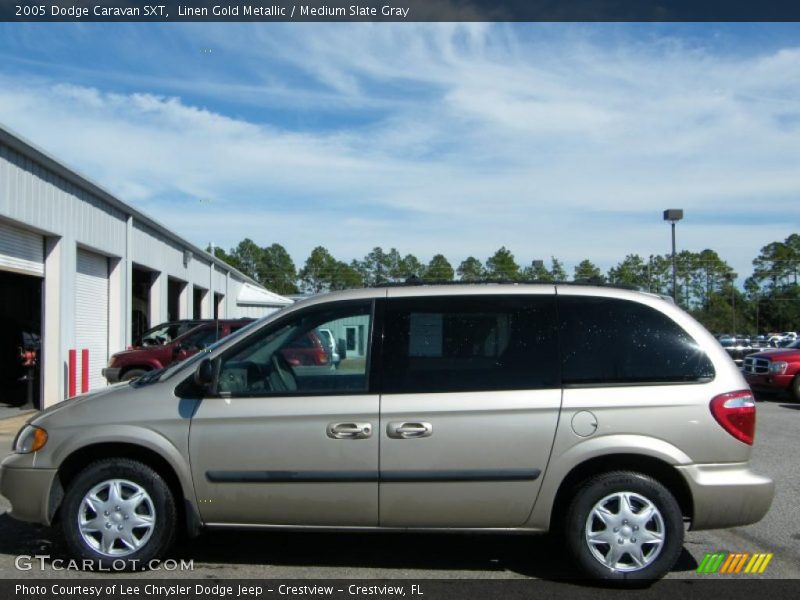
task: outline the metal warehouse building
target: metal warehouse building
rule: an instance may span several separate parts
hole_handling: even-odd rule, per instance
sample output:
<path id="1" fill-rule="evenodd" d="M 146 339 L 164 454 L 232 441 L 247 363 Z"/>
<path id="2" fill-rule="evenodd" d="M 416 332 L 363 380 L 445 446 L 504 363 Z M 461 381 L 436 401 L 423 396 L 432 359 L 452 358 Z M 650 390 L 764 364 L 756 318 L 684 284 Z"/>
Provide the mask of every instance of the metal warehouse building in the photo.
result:
<path id="1" fill-rule="evenodd" d="M 264 316 L 292 302 L 288 299 L 270 292 L 240 272 L 198 248 L 14 134 L 0 126 L 0 379 L 0 402 L 15 402 L 20 391 L 20 340 L 41 338 L 34 384 L 43 408 L 66 398 L 68 391 L 68 356 L 75 349 L 80 373 L 82 351 L 88 350 L 89 388 L 106 385 L 101 372 L 111 354 L 127 347 L 146 328 L 165 321 L 187 318 L 231 318 Z"/>

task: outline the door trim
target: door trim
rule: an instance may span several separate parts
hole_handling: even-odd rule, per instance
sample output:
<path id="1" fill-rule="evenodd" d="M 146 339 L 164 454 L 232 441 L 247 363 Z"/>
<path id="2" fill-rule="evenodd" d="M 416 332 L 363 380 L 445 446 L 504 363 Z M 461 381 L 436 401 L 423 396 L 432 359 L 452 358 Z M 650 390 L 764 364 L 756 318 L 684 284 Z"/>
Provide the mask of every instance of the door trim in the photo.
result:
<path id="1" fill-rule="evenodd" d="M 344 483 L 367 482 L 393 483 L 424 482 L 529 481 L 537 480 L 541 473 L 541 469 L 493 469 L 489 470 L 440 470 L 376 471 L 206 471 L 206 478 L 211 483 Z"/>
<path id="2" fill-rule="evenodd" d="M 216 483 L 324 483 L 363 482 L 378 482 L 378 471 L 206 471 L 206 477 L 209 482 Z"/>
<path id="3" fill-rule="evenodd" d="M 541 469 L 489 469 L 487 470 L 422 470 L 382 471 L 380 475 L 380 482 L 464 482 L 487 481 L 530 481 L 538 479 L 541 473 Z"/>

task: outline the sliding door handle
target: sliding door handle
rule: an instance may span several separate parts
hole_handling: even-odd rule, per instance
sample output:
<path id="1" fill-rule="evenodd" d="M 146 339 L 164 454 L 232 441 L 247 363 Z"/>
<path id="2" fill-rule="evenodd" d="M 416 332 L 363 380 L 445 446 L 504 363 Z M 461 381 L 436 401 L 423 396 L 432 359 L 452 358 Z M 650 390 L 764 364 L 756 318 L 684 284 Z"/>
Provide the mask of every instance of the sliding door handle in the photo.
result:
<path id="1" fill-rule="evenodd" d="M 431 423 L 425 422 L 390 422 L 387 426 L 387 436 L 394 439 L 408 439 L 430 437 L 432 434 L 432 427 Z"/>

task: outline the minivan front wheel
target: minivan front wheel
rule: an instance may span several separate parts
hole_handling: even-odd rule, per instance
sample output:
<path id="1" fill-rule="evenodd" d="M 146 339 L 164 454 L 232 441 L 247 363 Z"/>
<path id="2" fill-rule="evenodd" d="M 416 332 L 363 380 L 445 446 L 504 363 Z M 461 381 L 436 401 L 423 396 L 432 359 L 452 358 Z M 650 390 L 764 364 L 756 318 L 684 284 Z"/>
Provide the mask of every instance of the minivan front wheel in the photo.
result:
<path id="1" fill-rule="evenodd" d="M 61 511 L 61 525 L 65 540 L 73 555 L 82 559 L 90 559 L 89 566 L 118 570 L 146 569 L 153 559 L 160 558 L 173 542 L 176 528 L 176 512 L 174 499 L 169 487 L 160 475 L 147 465 L 133 460 L 120 458 L 103 460 L 92 464 L 82 471 L 68 487 Z"/>
<path id="2" fill-rule="evenodd" d="M 657 481 L 643 474 L 632 472 L 611 472 L 588 480 L 575 495 L 567 513 L 566 531 L 567 545 L 585 574 L 591 578 L 618 581 L 650 581 L 664 576 L 674 565 L 682 549 L 684 530 L 681 510 L 673 495 Z"/>

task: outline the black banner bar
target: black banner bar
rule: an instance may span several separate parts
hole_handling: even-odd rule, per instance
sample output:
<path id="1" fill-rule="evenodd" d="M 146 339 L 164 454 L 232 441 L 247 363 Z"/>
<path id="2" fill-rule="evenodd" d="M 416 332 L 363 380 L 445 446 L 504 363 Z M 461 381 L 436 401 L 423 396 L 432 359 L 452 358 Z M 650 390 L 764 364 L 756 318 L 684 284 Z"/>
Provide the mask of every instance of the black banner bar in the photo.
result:
<path id="1" fill-rule="evenodd" d="M 144 579 L 137 577 L 109 577 L 102 579 L 84 578 L 77 579 L 45 580 L 47 579 L 0 580 L 0 597 L 4 600 L 182 600 L 208 599 L 229 600 L 258 600 L 298 598 L 305 600 L 312 598 L 323 600 L 405 598 L 411 600 L 450 600 L 454 598 L 466 600 L 499 600 L 567 598 L 577 600 L 618 600 L 622 597 L 640 600 L 674 600 L 674 598 L 744 600 L 767 596 L 778 598 L 796 597 L 800 591 L 800 580 L 757 580 L 740 577 L 725 579 L 711 577 L 707 580 L 663 580 L 651 585 L 641 585 L 635 590 L 622 590 L 615 586 L 540 580 L 390 579 L 357 580 L 349 579 L 330 579 L 326 580 Z"/>
<path id="2" fill-rule="evenodd" d="M 262 0 L 0 0 L 0 21 L 53 22 L 107 21 L 120 22 L 178 22 L 185 21 L 244 22 L 336 22 L 359 21 L 425 22 L 459 21 L 554 22 L 785 22 L 800 21 L 800 2 L 793 0 L 380 0 Z"/>

